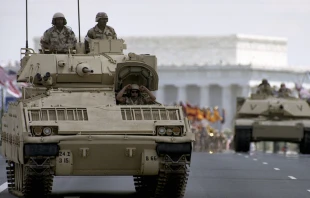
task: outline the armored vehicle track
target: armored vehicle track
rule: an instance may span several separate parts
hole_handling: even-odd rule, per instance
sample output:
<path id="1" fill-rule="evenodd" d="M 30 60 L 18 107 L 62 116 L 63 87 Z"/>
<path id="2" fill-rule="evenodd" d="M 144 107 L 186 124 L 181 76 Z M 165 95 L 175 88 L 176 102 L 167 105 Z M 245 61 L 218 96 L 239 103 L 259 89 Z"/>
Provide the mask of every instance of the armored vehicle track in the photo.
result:
<path id="1" fill-rule="evenodd" d="M 190 163 L 188 162 L 189 155 L 183 155 L 178 158 L 172 158 L 167 155 L 166 154 L 160 164 L 160 168 L 158 176 L 134 176 L 135 188 L 137 192 L 143 195 L 154 198 L 183 197 L 185 193 L 188 177 L 189 168 L 188 167 Z"/>
<path id="2" fill-rule="evenodd" d="M 11 161 L 7 161 L 7 166 L 6 168 L 7 172 L 8 192 L 18 197 L 30 198 L 37 197 L 47 197 L 51 193 L 53 182 L 53 172 L 50 166 L 46 165 L 38 166 L 34 164 L 30 165 L 26 165 L 15 163 Z"/>

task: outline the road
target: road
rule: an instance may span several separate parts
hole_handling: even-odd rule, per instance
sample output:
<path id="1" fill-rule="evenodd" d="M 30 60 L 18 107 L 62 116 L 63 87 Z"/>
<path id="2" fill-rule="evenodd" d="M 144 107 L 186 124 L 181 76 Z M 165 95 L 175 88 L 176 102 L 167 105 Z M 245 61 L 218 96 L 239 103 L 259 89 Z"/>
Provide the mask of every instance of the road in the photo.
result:
<path id="1" fill-rule="evenodd" d="M 197 152 L 193 154 L 190 176 L 185 197 L 188 198 L 284 198 L 303 198 L 310 197 L 310 156 L 293 154 L 289 155 L 281 154 L 272 154 L 262 153 L 257 151 L 249 154 L 237 154 L 233 152 L 229 152 L 213 154 Z M 131 177 L 77 177 L 73 178 L 63 177 L 55 177 L 52 198 L 58 198 L 69 197 L 73 198 L 106 197 L 117 197 L 121 198 L 128 197 L 136 197 L 132 179 Z M 5 161 L 1 157 L 0 162 L 0 198 L 14 198 L 14 196 L 10 195 L 5 188 Z"/>

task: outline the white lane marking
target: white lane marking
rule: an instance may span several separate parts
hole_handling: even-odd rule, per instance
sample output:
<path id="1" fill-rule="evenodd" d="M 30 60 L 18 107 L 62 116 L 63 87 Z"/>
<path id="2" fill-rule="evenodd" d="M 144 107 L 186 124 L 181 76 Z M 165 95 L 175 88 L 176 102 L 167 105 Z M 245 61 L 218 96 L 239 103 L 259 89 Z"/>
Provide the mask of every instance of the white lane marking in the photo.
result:
<path id="1" fill-rule="evenodd" d="M 0 193 L 6 189 L 8 188 L 8 183 L 7 182 L 3 183 L 0 187 Z"/>
<path id="2" fill-rule="evenodd" d="M 257 159 L 255 158 L 252 160 L 257 161 Z"/>
<path id="3" fill-rule="evenodd" d="M 273 168 L 276 170 L 281 170 L 278 168 Z"/>
<path id="4" fill-rule="evenodd" d="M 245 158 L 248 158 L 250 156 L 245 156 Z"/>
<path id="5" fill-rule="evenodd" d="M 310 192 L 310 190 L 308 190 L 306 191 Z"/>
<path id="6" fill-rule="evenodd" d="M 264 165 L 265 163 L 265 165 L 269 163 L 265 162 L 263 162 Z"/>
<path id="7" fill-rule="evenodd" d="M 63 197 L 66 198 L 81 198 L 79 197 L 65 196 L 67 197 Z"/>
<path id="8" fill-rule="evenodd" d="M 239 152 L 238 155 L 241 155 Z"/>
<path id="9" fill-rule="evenodd" d="M 296 179 L 298 179 L 292 176 L 288 176 L 289 178 L 294 180 Z"/>

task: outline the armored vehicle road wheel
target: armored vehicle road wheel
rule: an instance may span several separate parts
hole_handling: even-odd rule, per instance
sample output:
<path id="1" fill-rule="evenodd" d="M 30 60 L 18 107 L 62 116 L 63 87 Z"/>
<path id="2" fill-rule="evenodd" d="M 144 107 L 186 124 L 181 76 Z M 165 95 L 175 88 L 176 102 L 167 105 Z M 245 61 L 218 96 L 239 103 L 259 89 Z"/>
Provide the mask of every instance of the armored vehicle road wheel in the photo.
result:
<path id="1" fill-rule="evenodd" d="M 157 176 L 135 176 L 134 178 L 136 191 L 140 194 L 145 195 L 142 197 L 163 198 L 179 198 L 184 196 L 186 188 L 188 177 L 189 167 L 188 169 L 189 163 L 189 156 L 183 155 L 179 158 L 172 158 L 166 154 L 162 160 L 160 166 L 161 167 Z"/>
<path id="2" fill-rule="evenodd" d="M 10 194 L 12 194 L 18 197 L 22 197 L 27 198 L 39 197 L 43 198 L 48 196 L 51 192 L 53 183 L 53 176 L 50 172 L 50 170 L 45 168 L 43 172 L 40 169 L 32 168 L 29 166 L 23 164 L 19 164 L 11 161 L 7 161 L 7 168 L 6 166 L 7 174 L 8 190 Z"/>
<path id="3" fill-rule="evenodd" d="M 238 152 L 249 152 L 250 148 L 251 140 L 251 132 L 247 130 L 243 130 L 239 129 L 240 130 L 236 130 L 234 140 L 235 151 Z"/>
<path id="4" fill-rule="evenodd" d="M 310 132 L 305 132 L 304 134 L 304 138 L 302 140 L 299 145 L 300 149 L 300 153 L 303 154 L 310 154 Z"/>

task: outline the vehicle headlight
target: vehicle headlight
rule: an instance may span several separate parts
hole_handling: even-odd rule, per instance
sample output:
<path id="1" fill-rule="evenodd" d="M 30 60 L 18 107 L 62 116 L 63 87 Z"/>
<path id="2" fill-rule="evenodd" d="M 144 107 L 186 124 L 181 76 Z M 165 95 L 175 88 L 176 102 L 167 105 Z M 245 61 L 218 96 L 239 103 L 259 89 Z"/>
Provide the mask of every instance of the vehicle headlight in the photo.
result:
<path id="1" fill-rule="evenodd" d="M 42 132 L 42 128 L 40 127 L 33 127 L 33 132 L 35 136 L 41 136 Z"/>
<path id="2" fill-rule="evenodd" d="M 30 126 L 31 132 L 33 136 L 49 136 L 53 134 L 56 135 L 58 134 L 58 126 Z"/>
<path id="3" fill-rule="evenodd" d="M 181 135 L 183 130 L 182 131 L 182 126 L 158 126 L 157 129 L 157 134 L 161 136 L 179 136 Z"/>
<path id="4" fill-rule="evenodd" d="M 181 133 L 181 128 L 179 127 L 173 127 L 172 129 L 174 137 L 175 136 L 179 136 Z"/>
<path id="5" fill-rule="evenodd" d="M 173 132 L 171 128 L 168 128 L 166 134 L 169 136 L 171 136 Z"/>
<path id="6" fill-rule="evenodd" d="M 52 128 L 48 127 L 44 127 L 43 130 L 43 134 L 47 136 L 51 135 L 52 131 Z"/>
<path id="7" fill-rule="evenodd" d="M 159 127 L 158 130 L 158 134 L 161 135 L 165 135 L 166 131 L 167 130 L 163 127 Z"/>

